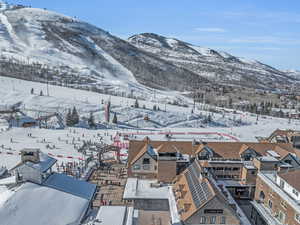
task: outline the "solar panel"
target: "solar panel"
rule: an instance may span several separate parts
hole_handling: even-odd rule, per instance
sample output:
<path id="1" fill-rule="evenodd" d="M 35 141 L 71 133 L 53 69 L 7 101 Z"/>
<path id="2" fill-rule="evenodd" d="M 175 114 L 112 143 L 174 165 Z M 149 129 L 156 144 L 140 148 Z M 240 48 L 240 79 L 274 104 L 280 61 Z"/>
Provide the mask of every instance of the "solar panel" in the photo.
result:
<path id="1" fill-rule="evenodd" d="M 185 175 L 186 178 L 190 189 L 193 200 L 196 206 L 196 207 L 200 207 L 203 202 L 204 202 L 212 196 L 212 194 L 206 182 L 201 182 L 202 179 L 199 166 L 195 163 L 193 163 L 188 169 Z"/>

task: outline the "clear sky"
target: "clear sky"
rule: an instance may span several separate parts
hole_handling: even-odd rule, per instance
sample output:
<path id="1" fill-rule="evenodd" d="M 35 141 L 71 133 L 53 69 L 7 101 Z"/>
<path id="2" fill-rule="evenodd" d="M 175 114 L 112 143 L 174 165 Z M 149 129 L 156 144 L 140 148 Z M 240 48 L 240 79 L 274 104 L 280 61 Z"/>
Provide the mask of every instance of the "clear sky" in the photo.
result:
<path id="1" fill-rule="evenodd" d="M 95 25 L 109 32 L 122 38 L 127 38 L 134 34 L 145 32 L 151 32 L 175 38 L 198 45 L 226 51 L 234 55 L 258 60 L 281 69 L 300 69 L 300 0 L 84 0 L 8 0 L 9 3 L 18 3 L 40 8 L 45 8 L 71 16 L 75 16 L 80 19 Z"/>

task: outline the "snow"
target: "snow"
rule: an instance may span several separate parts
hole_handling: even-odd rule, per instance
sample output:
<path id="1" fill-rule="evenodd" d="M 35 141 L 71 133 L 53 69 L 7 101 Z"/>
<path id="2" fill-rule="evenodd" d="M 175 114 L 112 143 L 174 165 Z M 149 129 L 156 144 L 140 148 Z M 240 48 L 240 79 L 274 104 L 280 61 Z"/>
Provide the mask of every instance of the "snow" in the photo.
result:
<path id="1" fill-rule="evenodd" d="M 96 219 L 96 221 L 100 221 L 98 222 L 94 222 L 95 225 L 101 224 L 102 225 L 123 225 L 126 216 L 127 210 L 125 206 L 101 206 L 98 212 Z"/>
<path id="2" fill-rule="evenodd" d="M 199 53 L 204 56 L 211 56 L 211 49 L 197 46 L 191 45 L 188 46 L 192 48 Z"/>
<path id="3" fill-rule="evenodd" d="M 31 225 L 61 225 L 72 224 L 76 225 L 80 223 L 89 205 L 89 201 L 85 199 L 60 191 L 47 187 L 31 183 L 26 183 L 14 191 L 8 191 L 0 192 L 0 212 L 1 224 L 10 225 L 30 224 Z"/>
<path id="4" fill-rule="evenodd" d="M 180 215 L 179 215 L 177 207 L 176 201 L 172 187 L 170 187 L 169 190 L 169 204 L 171 219 L 172 224 L 175 225 L 180 225 L 181 223 Z"/>
<path id="5" fill-rule="evenodd" d="M 4 185 L 15 184 L 16 180 L 16 177 L 15 176 L 11 176 L 7 178 L 0 179 L 0 185 Z"/>
<path id="6" fill-rule="evenodd" d="M 51 175 L 47 178 L 47 179 L 43 184 L 43 185 L 68 193 L 72 194 L 72 195 L 80 197 L 85 199 L 90 200 L 93 198 L 96 188 L 96 184 L 91 184 L 87 182 L 79 180 L 75 180 L 77 179 L 71 177 L 64 174 L 61 174 L 55 173 Z"/>
<path id="7" fill-rule="evenodd" d="M 10 190 L 5 186 L 1 186 L 0 184 L 0 210 L 1 208 L 6 202 L 14 193 L 14 192 Z"/>
<path id="8" fill-rule="evenodd" d="M 128 178 L 127 181 L 124 192 L 123 197 L 125 199 L 168 199 L 169 193 L 169 187 L 167 186 L 152 187 L 151 184 L 158 184 L 157 180 L 145 180 L 134 178 Z"/>
<path id="9" fill-rule="evenodd" d="M 45 172 L 55 164 L 57 160 L 43 153 L 39 153 L 40 161 L 39 163 L 26 162 L 26 166 L 27 165 L 40 171 L 41 172 Z"/>
<path id="10" fill-rule="evenodd" d="M 178 41 L 172 38 L 167 38 L 166 40 L 168 44 L 171 48 L 177 45 L 178 43 Z"/>

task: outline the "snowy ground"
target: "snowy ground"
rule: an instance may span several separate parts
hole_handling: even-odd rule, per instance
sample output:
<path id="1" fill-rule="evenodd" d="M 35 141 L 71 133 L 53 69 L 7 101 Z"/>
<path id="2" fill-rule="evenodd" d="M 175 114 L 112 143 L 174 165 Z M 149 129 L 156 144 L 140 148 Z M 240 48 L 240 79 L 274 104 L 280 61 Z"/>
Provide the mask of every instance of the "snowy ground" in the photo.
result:
<path id="1" fill-rule="evenodd" d="M 19 152 L 24 148 L 39 148 L 43 152 L 57 159 L 58 163 L 54 167 L 55 170 L 59 164 L 70 162 L 75 162 L 79 163 L 86 157 L 77 151 L 77 148 L 82 146 L 83 141 L 99 142 L 99 136 L 100 132 L 93 130 L 87 130 L 78 128 L 74 129 L 58 130 L 51 130 L 35 128 L 13 128 L 0 134 L 0 167 L 4 166 L 10 169 L 16 165 L 21 159 Z M 109 142 L 110 140 L 110 136 L 104 136 L 104 141 Z"/>
<path id="2" fill-rule="evenodd" d="M 35 128 L 14 128 L 7 131 L 7 123 L 0 119 L 0 166 L 5 166 L 10 169 L 20 160 L 19 151 L 24 148 L 40 148 L 42 151 L 55 157 L 59 160 L 57 164 L 68 162 L 80 161 L 83 157 L 81 153 L 78 153 L 77 148 L 82 145 L 84 140 L 89 142 L 89 140 L 98 142 L 101 135 L 106 143 L 112 143 L 111 136 L 115 136 L 116 132 L 127 133 L 140 133 L 133 136 L 140 140 L 146 135 L 153 139 L 165 139 L 165 132 L 184 133 L 171 135 L 173 140 L 189 140 L 198 139 L 209 141 L 256 141 L 256 136 L 268 136 L 276 129 L 293 129 L 300 130 L 300 120 L 292 120 L 291 123 L 286 119 L 259 116 L 258 121 L 256 115 L 242 112 L 234 113 L 228 110 L 218 109 L 219 113 L 210 113 L 199 110 L 198 105 L 192 114 L 192 102 L 187 100 L 188 107 L 181 107 L 162 103 L 169 96 L 157 95 L 156 98 L 149 96 L 149 101 L 139 101 L 139 108 L 132 107 L 136 100 L 121 97 L 111 96 L 85 91 L 49 85 L 50 96 L 31 95 L 30 91 L 33 87 L 36 94 L 42 90 L 45 95 L 48 92 L 45 84 L 38 83 L 9 78 L 0 77 L 0 108 L 7 107 L 18 102 L 22 102 L 21 109 L 25 108 L 24 112 L 36 118 L 42 111 L 46 114 L 52 112 L 60 112 L 64 115 L 68 108 L 76 106 L 81 116 L 88 116 L 90 111 L 94 112 L 96 122 L 104 120 L 104 105 L 100 103 L 110 99 L 112 106 L 111 119 L 116 112 L 118 119 L 118 125 L 109 130 L 91 130 L 80 128 L 76 128 L 61 130 L 50 130 Z M 153 105 L 157 105 L 161 111 L 153 111 Z M 209 114 L 213 120 L 209 123 L 205 122 Z M 205 134 L 205 132 L 214 132 L 214 134 Z M 143 120 L 147 116 L 150 120 Z M 108 132 L 110 135 L 103 135 Z"/>

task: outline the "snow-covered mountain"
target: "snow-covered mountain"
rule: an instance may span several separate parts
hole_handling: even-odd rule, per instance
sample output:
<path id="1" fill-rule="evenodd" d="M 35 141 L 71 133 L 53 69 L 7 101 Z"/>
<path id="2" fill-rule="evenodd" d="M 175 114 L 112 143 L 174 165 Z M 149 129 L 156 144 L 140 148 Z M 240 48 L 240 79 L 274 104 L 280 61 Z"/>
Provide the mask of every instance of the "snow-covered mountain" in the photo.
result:
<path id="1" fill-rule="evenodd" d="M 151 33 L 142 33 L 144 34 L 134 35 L 128 39 L 130 43 L 139 48 L 156 55 L 162 59 L 198 74 L 211 80 L 220 83 L 224 83 L 251 86 L 265 88 L 269 88 L 279 83 L 283 84 L 293 82 L 294 77 L 290 77 L 285 73 L 260 62 L 236 57 L 224 52 L 202 47 L 195 46 L 190 44 L 173 38 L 169 38 Z"/>
<path id="2" fill-rule="evenodd" d="M 181 41 L 152 34 L 144 34 L 133 36 L 127 41 L 114 36 L 103 30 L 94 26 L 76 19 L 43 9 L 36 9 L 19 5 L 10 5 L 0 2 L 0 76 L 6 76 L 41 82 L 49 81 L 54 84 L 90 89 L 97 91 L 140 92 L 146 93 L 155 88 L 165 90 L 175 90 L 182 91 L 191 89 L 195 84 L 202 85 L 215 82 L 244 85 L 255 85 L 263 87 L 270 87 L 277 83 L 286 83 L 296 78 L 288 77 L 285 73 L 258 62 L 250 62 L 235 57 L 223 52 L 215 51 L 211 49 L 196 47 Z"/>
<path id="3" fill-rule="evenodd" d="M 198 80 L 200 83 L 204 79 L 191 72 L 167 62 L 163 61 L 155 56 L 139 49 L 135 47 L 126 41 L 116 37 L 101 29 L 79 20 L 42 9 L 37 9 L 18 6 L 12 6 L 2 3 L 0 13 L 0 60 L 1 68 L 0 75 L 9 76 L 31 80 L 41 80 L 46 79 L 55 80 L 64 84 L 92 85 L 94 88 L 106 86 L 108 88 L 123 88 L 123 90 L 131 89 L 136 90 L 146 88 L 142 85 L 159 88 L 183 90 L 182 87 L 187 86 L 190 80 Z"/>

